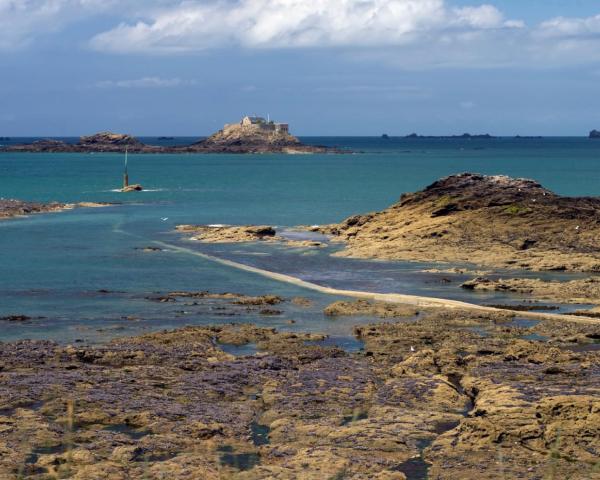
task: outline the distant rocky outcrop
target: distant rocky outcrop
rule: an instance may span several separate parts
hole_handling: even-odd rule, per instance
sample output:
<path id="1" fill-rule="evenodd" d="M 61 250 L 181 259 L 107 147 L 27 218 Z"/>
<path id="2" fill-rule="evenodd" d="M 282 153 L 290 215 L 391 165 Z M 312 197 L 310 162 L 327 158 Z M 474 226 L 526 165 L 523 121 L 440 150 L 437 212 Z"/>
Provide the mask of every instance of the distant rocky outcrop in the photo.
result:
<path id="1" fill-rule="evenodd" d="M 321 232 L 329 234 L 346 243 L 346 249 L 339 254 L 353 257 L 434 261 L 465 262 L 494 267 L 522 268 L 536 270 L 600 271 L 600 198 L 581 197 L 573 198 L 559 196 L 532 180 L 466 173 L 442 178 L 421 191 L 402 195 L 398 203 L 381 212 L 350 217 L 340 224 L 322 228 Z"/>
<path id="2" fill-rule="evenodd" d="M 489 134 L 478 134 L 474 135 L 467 133 L 460 135 L 436 136 L 431 136 L 421 135 L 413 133 L 406 136 L 405 138 L 410 139 L 493 139 L 498 137 L 493 136 Z"/>
<path id="3" fill-rule="evenodd" d="M 589 135 L 589 138 L 594 139 L 600 139 L 600 131 L 596 130 L 592 130 Z"/>
<path id="4" fill-rule="evenodd" d="M 92 148 L 96 146 L 104 147 L 111 146 L 142 147 L 144 144 L 134 137 L 130 135 L 113 133 L 111 132 L 101 132 L 90 136 L 81 136 L 79 144 L 80 146 L 85 147 Z"/>
<path id="5" fill-rule="evenodd" d="M 162 147 L 146 145 L 133 136 L 124 134 L 120 134 L 109 132 L 101 132 L 93 135 L 80 137 L 79 142 L 75 143 L 68 143 L 63 141 L 52 139 L 45 139 L 36 141 L 30 144 L 13 145 L 5 147 L 3 151 L 20 152 L 44 152 L 67 153 L 89 153 L 112 152 L 124 152 L 128 150 L 133 153 L 161 153 Z"/>
<path id="6" fill-rule="evenodd" d="M 123 152 L 127 150 L 132 153 L 286 153 L 291 154 L 314 153 L 343 153 L 339 150 L 327 147 L 302 144 L 298 139 L 289 133 L 287 124 L 277 124 L 258 117 L 247 117 L 239 123 L 226 125 L 223 129 L 207 138 L 186 146 L 147 145 L 130 135 L 107 132 L 103 132 L 88 136 L 82 136 L 78 143 L 68 143 L 60 140 L 50 139 L 39 140 L 29 144 L 3 146 L 0 151 L 23 152 L 89 153 L 104 152 Z"/>

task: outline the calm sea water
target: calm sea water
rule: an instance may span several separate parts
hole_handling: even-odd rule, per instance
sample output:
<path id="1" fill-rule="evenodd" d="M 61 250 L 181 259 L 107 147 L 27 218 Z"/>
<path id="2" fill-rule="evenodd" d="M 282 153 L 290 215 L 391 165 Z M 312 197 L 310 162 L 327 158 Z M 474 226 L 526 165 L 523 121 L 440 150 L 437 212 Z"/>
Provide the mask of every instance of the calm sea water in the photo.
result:
<path id="1" fill-rule="evenodd" d="M 565 195 L 600 195 L 600 141 L 578 138 L 462 140 L 420 140 L 365 138 L 306 138 L 307 143 L 343 146 L 356 153 L 341 155 L 130 155 L 130 180 L 143 184 L 147 191 L 126 195 L 113 191 L 120 186 L 123 156 L 115 154 L 0 154 L 0 197 L 44 201 L 89 201 L 120 202 L 118 206 L 37 216 L 0 223 L 0 316 L 15 314 L 45 317 L 22 324 L 0 322 L 0 340 L 28 337 L 96 341 L 119 335 L 192 324 L 252 321 L 285 329 L 309 329 L 347 336 L 353 323 L 364 319 L 330 321 L 319 312 L 332 298 L 210 262 L 192 254 L 199 251 L 290 274 L 334 287 L 433 295 L 484 303 L 519 299 L 461 292 L 459 275 L 449 284 L 441 282 L 441 276 L 420 271 L 432 265 L 397 262 L 377 262 L 332 258 L 328 251 L 308 252 L 261 245 L 201 245 L 181 240 L 172 230 L 180 223 L 272 224 L 282 227 L 303 224 L 320 224 L 338 221 L 352 214 L 381 209 L 396 201 L 401 193 L 420 189 L 440 177 L 466 171 L 534 178 L 552 190 Z M 153 293 L 175 290 L 207 290 L 255 294 L 274 293 L 286 296 L 309 296 L 315 303 L 309 310 L 285 304 L 282 316 L 223 318 L 209 310 L 182 312 L 180 305 L 159 305 L 144 298 Z M 137 249 L 159 241 L 188 249 L 149 253 Z M 160 142 L 188 143 L 194 139 L 173 139 Z M 121 319 L 132 314 L 141 319 L 134 322 Z M 158 143 L 158 139 L 144 139 L 149 143 Z"/>

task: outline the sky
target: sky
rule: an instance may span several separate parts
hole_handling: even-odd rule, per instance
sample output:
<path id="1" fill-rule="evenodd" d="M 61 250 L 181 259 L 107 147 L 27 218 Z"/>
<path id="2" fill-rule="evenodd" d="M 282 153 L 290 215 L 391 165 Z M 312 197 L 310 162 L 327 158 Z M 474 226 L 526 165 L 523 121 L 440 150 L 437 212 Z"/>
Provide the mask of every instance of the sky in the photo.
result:
<path id="1" fill-rule="evenodd" d="M 263 0 L 0 0 L 0 136 L 77 136 L 107 130 L 138 135 L 205 136 L 251 113 L 290 123 L 291 132 L 298 135 L 377 135 L 490 133 L 497 135 L 586 135 L 592 128 L 600 129 L 600 0 Z"/>

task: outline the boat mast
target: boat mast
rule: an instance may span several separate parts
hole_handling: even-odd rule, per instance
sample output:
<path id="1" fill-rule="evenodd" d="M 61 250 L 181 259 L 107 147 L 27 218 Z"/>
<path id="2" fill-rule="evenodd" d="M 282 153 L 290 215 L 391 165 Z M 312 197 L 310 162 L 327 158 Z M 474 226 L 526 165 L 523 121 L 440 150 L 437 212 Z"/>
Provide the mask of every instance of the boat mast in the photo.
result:
<path id="1" fill-rule="evenodd" d="M 125 188 L 129 186 L 128 169 L 128 147 L 126 147 L 125 154 L 125 162 L 124 171 L 123 184 L 123 188 Z"/>

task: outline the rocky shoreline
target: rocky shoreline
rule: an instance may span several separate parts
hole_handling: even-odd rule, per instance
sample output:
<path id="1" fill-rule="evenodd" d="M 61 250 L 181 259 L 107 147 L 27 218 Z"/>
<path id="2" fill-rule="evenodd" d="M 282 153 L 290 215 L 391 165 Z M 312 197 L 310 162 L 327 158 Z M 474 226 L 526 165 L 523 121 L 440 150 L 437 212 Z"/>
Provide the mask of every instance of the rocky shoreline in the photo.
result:
<path id="1" fill-rule="evenodd" d="M 596 342 L 600 337 L 599 324 L 552 321 L 527 323 L 510 314 L 408 308 L 360 301 L 328 306 L 337 315 L 372 314 L 375 323 L 356 327 L 354 334 L 364 347 L 354 354 L 327 342 L 321 333 L 280 332 L 245 324 L 184 328 L 117 340 L 101 346 L 66 346 L 46 341 L 0 343 L 0 479 L 72 478 L 79 480 L 163 478 L 176 479 L 314 479 L 393 480 L 421 478 L 443 479 L 550 478 L 588 479 L 599 473 L 600 440 L 599 355 Z M 288 300 L 273 296 L 250 297 L 202 292 L 175 292 L 162 297 L 184 302 L 245 301 L 254 308 Z"/>

